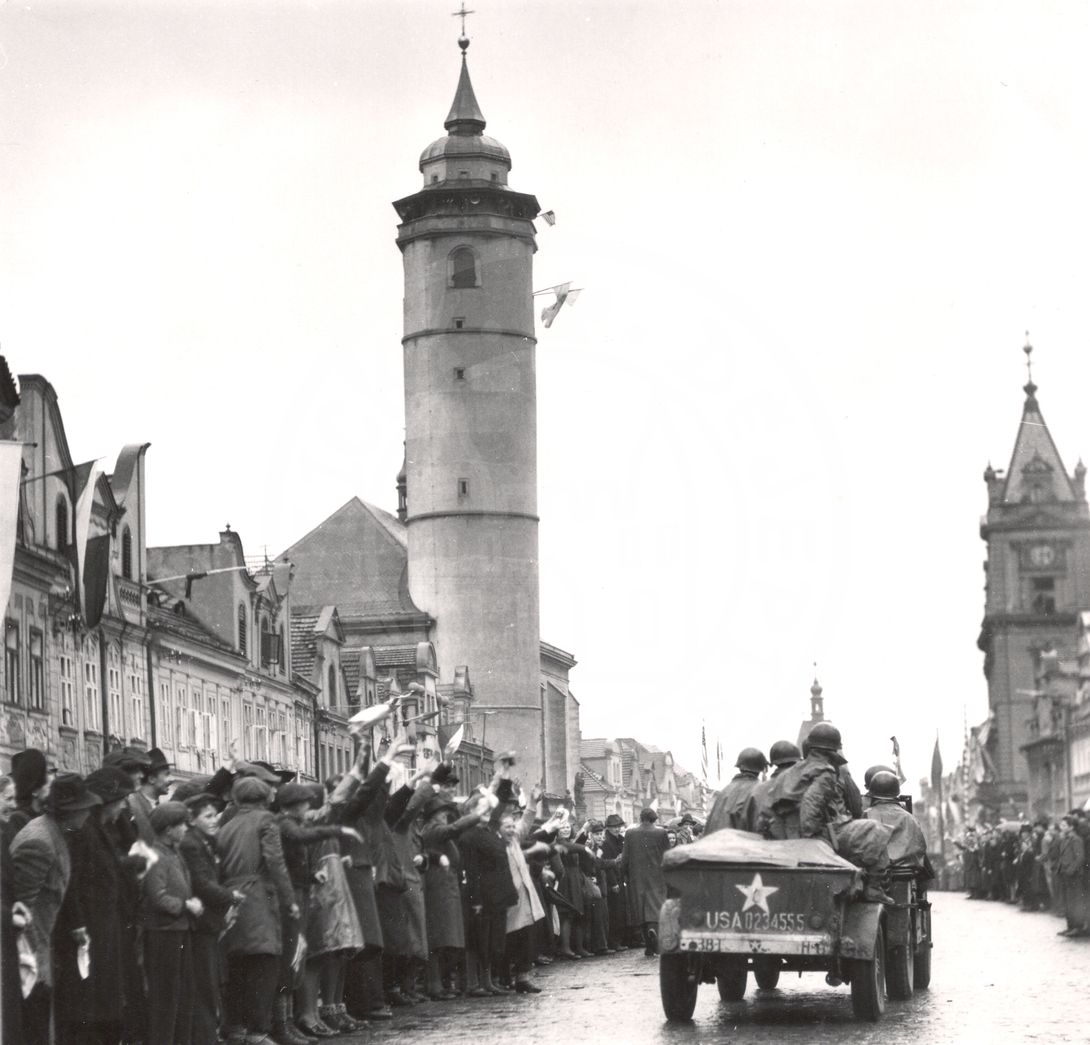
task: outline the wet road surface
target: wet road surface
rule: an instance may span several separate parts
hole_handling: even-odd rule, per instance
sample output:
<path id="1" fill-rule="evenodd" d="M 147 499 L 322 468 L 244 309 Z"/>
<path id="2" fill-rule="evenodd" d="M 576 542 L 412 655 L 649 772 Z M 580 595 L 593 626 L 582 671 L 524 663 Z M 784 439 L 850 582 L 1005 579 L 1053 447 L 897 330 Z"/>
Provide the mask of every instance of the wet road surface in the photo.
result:
<path id="1" fill-rule="evenodd" d="M 743 1003 L 721 1003 L 714 984 L 702 985 L 691 1024 L 667 1024 L 660 1005 L 657 962 L 634 950 L 534 970 L 542 994 L 428 1003 L 397 1011 L 394 1019 L 357 1035 L 335 1039 L 347 1043 L 382 1042 L 445 1043 L 465 1041 L 480 1045 L 495 1043 L 644 1042 L 684 1045 L 735 1040 L 759 1043 L 830 1041 L 840 1043 L 988 1042 L 1090 1042 L 1090 941 L 1057 937 L 1064 921 L 1046 913 L 1022 913 L 1013 905 L 967 900 L 962 894 L 932 893 L 934 950 L 931 988 L 904 1002 L 888 1002 L 884 1018 L 876 1025 L 859 1021 L 852 1016 L 849 987 L 826 987 L 822 974 L 783 974 L 778 989 L 759 992 L 752 983 Z"/>

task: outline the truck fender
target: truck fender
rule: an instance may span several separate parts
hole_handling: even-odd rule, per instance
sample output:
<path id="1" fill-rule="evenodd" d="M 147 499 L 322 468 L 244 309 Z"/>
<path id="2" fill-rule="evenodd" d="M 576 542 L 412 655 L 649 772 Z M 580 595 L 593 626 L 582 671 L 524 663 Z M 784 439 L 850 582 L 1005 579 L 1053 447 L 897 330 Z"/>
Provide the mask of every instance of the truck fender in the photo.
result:
<path id="1" fill-rule="evenodd" d="M 839 953 L 842 958 L 869 960 L 874 959 L 874 947 L 883 906 L 879 903 L 863 902 L 853 902 L 846 905 L 840 939 Z"/>
<path id="2" fill-rule="evenodd" d="M 663 903 L 660 913 L 658 928 L 659 953 L 674 952 L 680 950 L 680 900 L 676 898 L 669 898 Z"/>

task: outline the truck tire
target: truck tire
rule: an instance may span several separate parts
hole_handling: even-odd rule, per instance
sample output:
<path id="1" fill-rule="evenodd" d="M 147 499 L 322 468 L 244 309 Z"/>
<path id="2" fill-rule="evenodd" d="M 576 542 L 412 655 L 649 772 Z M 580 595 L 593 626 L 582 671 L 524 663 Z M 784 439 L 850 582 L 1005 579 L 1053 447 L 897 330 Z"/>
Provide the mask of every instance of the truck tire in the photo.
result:
<path id="1" fill-rule="evenodd" d="M 932 946 L 929 939 L 919 945 L 914 960 L 914 990 L 918 991 L 928 989 L 931 977 L 931 964 Z"/>
<path id="2" fill-rule="evenodd" d="M 878 1021 L 884 1013 L 886 996 L 885 967 L 885 944 L 883 931 L 880 925 L 876 935 L 873 960 L 856 959 L 851 961 L 851 996 L 853 1012 L 856 1017 L 873 1022 Z"/>
<path id="3" fill-rule="evenodd" d="M 724 963 L 716 972 L 716 978 L 719 995 L 722 1001 L 731 1002 L 741 1001 L 744 997 L 746 991 L 748 971 L 745 958 Z"/>
<path id="4" fill-rule="evenodd" d="M 759 988 L 765 990 L 772 990 L 778 985 L 782 964 L 779 957 L 755 957 L 754 962 L 754 977 Z"/>
<path id="5" fill-rule="evenodd" d="M 668 953 L 660 956 L 660 989 L 663 1011 L 669 1021 L 690 1021 L 695 1008 L 700 978 L 700 958 L 680 953 Z"/>
<path id="6" fill-rule="evenodd" d="M 910 947 L 903 944 L 889 946 L 886 952 L 886 983 L 889 998 L 896 1000 L 906 1000 L 912 996 L 914 989 L 914 969 L 915 961 Z"/>

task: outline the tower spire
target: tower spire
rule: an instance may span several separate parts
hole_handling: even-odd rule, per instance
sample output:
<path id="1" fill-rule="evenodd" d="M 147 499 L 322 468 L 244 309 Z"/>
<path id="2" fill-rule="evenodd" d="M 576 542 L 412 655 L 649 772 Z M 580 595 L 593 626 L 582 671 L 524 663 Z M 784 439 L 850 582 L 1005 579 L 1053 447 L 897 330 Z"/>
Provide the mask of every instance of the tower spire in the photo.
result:
<path id="1" fill-rule="evenodd" d="M 465 17 L 475 12 L 466 9 L 463 0 L 459 11 L 453 12 L 453 16 L 461 18 L 461 34 L 458 40 L 458 45 L 462 53 L 462 66 L 454 100 L 444 124 L 445 129 L 452 135 L 480 135 L 487 125 L 476 99 L 469 76 L 466 55 L 470 42 L 465 32 Z"/>
<path id="2" fill-rule="evenodd" d="M 1033 381 L 1032 374 L 1032 359 L 1033 347 L 1030 340 L 1030 336 L 1028 331 L 1026 331 L 1026 340 L 1023 350 L 1026 356 L 1027 378 L 1027 383 L 1024 387 L 1027 396 L 1026 409 L 1039 410 L 1035 395 L 1037 387 Z"/>

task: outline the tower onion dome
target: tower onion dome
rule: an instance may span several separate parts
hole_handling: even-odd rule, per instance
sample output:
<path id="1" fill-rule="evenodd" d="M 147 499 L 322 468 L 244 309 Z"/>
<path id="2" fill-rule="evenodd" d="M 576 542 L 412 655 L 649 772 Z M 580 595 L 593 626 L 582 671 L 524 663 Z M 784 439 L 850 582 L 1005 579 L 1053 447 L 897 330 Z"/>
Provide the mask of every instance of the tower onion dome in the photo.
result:
<path id="1" fill-rule="evenodd" d="M 483 134 L 486 122 L 475 96 L 465 56 L 470 41 L 464 36 L 458 40 L 462 51 L 462 65 L 455 96 L 444 126 L 448 133 L 428 146 L 421 155 L 419 164 L 421 171 L 440 160 L 454 163 L 466 160 L 483 160 L 491 164 L 500 164 L 506 172 L 511 168 L 510 152 L 500 142 Z"/>

